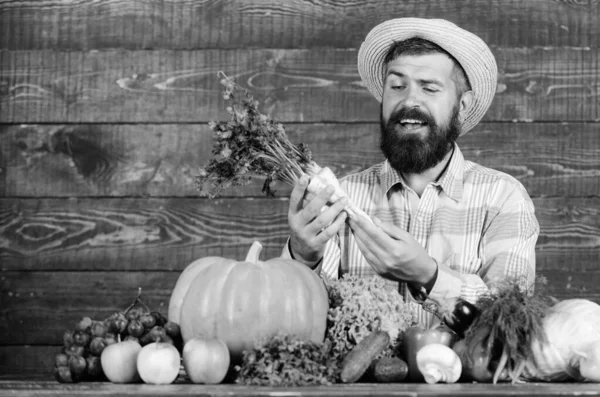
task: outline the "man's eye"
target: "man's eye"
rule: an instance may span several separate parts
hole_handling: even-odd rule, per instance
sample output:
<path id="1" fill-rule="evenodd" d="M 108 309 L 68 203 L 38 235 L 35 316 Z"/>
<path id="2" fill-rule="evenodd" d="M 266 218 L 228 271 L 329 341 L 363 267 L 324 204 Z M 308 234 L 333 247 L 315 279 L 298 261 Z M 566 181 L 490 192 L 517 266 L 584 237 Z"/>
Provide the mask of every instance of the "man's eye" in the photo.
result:
<path id="1" fill-rule="evenodd" d="M 392 89 L 396 90 L 401 89 L 402 89 L 406 86 L 400 85 L 392 85 Z"/>
<path id="2" fill-rule="evenodd" d="M 438 92 L 438 90 L 434 88 L 426 88 L 428 87 L 424 88 L 425 91 L 430 93 L 434 93 Z"/>

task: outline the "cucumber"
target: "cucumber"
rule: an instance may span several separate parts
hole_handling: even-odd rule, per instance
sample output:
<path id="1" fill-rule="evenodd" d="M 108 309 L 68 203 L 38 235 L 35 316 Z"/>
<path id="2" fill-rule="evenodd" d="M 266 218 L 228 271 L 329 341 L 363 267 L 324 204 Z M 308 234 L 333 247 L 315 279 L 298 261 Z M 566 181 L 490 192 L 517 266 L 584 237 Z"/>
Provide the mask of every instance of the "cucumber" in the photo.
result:
<path id="1" fill-rule="evenodd" d="M 372 376 L 375 381 L 381 383 L 396 383 L 404 381 L 408 375 L 408 364 L 403 360 L 397 357 L 382 357 L 374 362 L 372 366 Z"/>
<path id="2" fill-rule="evenodd" d="M 357 381 L 367 370 L 376 357 L 387 348 L 390 343 L 390 337 L 388 333 L 384 331 L 374 331 L 361 340 L 347 355 L 342 362 L 342 368 L 340 378 L 343 383 L 352 383 Z"/>

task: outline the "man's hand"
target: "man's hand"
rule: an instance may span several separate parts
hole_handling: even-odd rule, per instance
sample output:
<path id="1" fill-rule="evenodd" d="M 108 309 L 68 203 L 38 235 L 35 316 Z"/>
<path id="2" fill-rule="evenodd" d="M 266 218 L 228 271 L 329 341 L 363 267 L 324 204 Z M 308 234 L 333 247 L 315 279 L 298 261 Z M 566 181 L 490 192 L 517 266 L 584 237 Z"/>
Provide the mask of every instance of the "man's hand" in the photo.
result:
<path id="1" fill-rule="evenodd" d="M 373 223 L 361 216 L 350 218 L 349 224 L 352 229 L 359 247 L 365 258 L 379 275 L 395 281 L 403 281 L 423 285 L 428 283 L 435 276 L 437 269 L 437 263 L 428 254 L 422 246 L 407 232 L 393 225 L 383 223 L 378 218 L 373 218 Z"/>
<path id="2" fill-rule="evenodd" d="M 310 199 L 305 199 L 306 190 L 309 178 L 303 177 L 295 185 L 290 197 L 288 216 L 288 222 L 291 230 L 290 247 L 294 258 L 308 265 L 312 266 L 322 258 L 327 241 L 337 233 L 346 219 L 346 213 L 343 209 L 347 203 L 347 198 L 343 197 L 330 206 L 326 206 L 334 191 L 333 186 L 329 186 Z"/>

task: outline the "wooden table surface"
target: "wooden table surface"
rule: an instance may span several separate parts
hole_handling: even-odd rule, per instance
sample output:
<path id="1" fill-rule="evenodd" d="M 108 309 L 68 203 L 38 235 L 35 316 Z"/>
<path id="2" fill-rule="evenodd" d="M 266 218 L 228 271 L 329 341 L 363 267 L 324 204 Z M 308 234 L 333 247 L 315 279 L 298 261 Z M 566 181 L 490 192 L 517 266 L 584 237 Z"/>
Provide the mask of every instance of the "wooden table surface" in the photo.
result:
<path id="1" fill-rule="evenodd" d="M 600 384 L 548 383 L 532 383 L 515 385 L 509 384 L 438 384 L 434 385 L 420 384 L 359 384 L 287 388 L 279 387 L 251 387 L 228 384 L 216 385 L 200 385 L 182 382 L 169 385 L 156 385 L 138 384 L 122 385 L 105 382 L 84 382 L 76 384 L 61 384 L 55 381 L 9 380 L 0 380 L 0 396 L 105 396 L 117 397 L 122 396 L 194 396 L 211 397 L 240 396 L 256 397 L 323 396 L 509 396 L 600 396 Z"/>

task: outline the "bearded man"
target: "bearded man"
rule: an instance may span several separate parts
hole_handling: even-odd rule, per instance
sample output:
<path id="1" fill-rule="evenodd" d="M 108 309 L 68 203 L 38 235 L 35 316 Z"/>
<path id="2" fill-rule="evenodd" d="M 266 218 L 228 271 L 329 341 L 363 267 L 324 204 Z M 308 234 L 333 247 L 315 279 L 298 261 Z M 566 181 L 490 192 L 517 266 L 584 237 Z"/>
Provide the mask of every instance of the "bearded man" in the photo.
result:
<path id="1" fill-rule="evenodd" d="M 450 312 L 459 299 L 474 302 L 501 280 L 514 280 L 523 289 L 531 288 L 535 277 L 535 245 L 540 231 L 533 204 L 522 184 L 512 176 L 465 160 L 456 142 L 457 138 L 472 129 L 482 118 L 492 102 L 497 83 L 497 67 L 493 54 L 480 38 L 448 21 L 437 19 L 399 18 L 381 23 L 368 34 L 359 51 L 358 67 L 361 78 L 371 93 L 381 104 L 381 148 L 386 160 L 359 173 L 347 176 L 339 182 L 349 196 L 328 205 L 334 188 L 328 187 L 311 199 L 306 198 L 307 179 L 298 182 L 291 193 L 288 217 L 291 235 L 283 255 L 300 261 L 325 276 L 335 278 L 348 274 L 364 277 L 381 276 L 399 291 L 412 309 L 415 317 L 423 326 L 430 327 Z M 371 217 L 349 216 L 344 210 L 348 199 Z"/>

